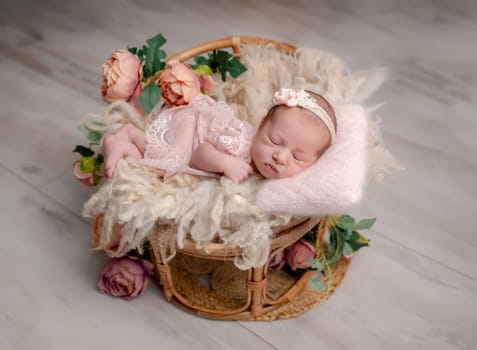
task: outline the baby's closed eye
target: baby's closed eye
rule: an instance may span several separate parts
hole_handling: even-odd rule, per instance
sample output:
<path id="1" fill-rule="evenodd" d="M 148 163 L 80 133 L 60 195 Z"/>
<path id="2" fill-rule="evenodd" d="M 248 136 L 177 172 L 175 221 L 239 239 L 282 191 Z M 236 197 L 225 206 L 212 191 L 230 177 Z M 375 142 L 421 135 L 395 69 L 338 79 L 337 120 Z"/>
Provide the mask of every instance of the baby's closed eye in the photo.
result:
<path id="1" fill-rule="evenodd" d="M 293 154 L 293 158 L 298 161 L 305 161 L 305 160 L 302 155 Z"/>
<path id="2" fill-rule="evenodd" d="M 268 137 L 269 141 L 274 145 L 279 145 L 279 140 L 277 138 L 273 137 Z"/>
<path id="3" fill-rule="evenodd" d="M 306 162 L 310 160 L 310 156 L 305 153 L 301 152 L 294 152 L 293 154 L 293 158 L 298 161 L 302 162 Z"/>

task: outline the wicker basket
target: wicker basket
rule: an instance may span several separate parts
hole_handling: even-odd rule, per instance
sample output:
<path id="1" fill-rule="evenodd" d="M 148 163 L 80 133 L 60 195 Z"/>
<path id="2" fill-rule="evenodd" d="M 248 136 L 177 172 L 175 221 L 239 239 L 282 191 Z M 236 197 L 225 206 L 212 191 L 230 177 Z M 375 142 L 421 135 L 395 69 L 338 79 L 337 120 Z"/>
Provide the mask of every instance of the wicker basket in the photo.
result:
<path id="1" fill-rule="evenodd" d="M 306 233 L 315 227 L 317 245 L 321 244 L 327 225 L 327 219 L 309 218 L 304 220 L 295 221 L 286 227 L 276 228 L 271 244 L 271 252 L 269 258 L 264 266 L 243 271 L 236 268 L 233 263 L 234 258 L 242 253 L 239 249 L 232 250 L 219 243 L 210 243 L 204 251 L 196 249 L 194 241 L 186 240 L 183 248 L 178 250 L 177 256 L 170 263 L 164 263 L 157 248 L 157 238 L 160 232 L 156 232 L 150 239 L 158 280 L 167 299 L 184 309 L 201 316 L 222 319 L 257 320 L 270 320 L 295 316 L 309 309 L 326 298 L 327 292 L 308 289 L 307 286 L 313 272 L 307 271 L 299 277 L 294 277 L 283 271 L 268 272 L 268 263 L 277 253 L 301 238 Z M 236 56 L 240 56 L 241 44 L 251 43 L 272 45 L 292 55 L 297 49 L 292 45 L 270 39 L 248 36 L 232 36 L 225 38 L 207 42 L 183 51 L 169 58 L 168 60 L 185 61 L 215 49 L 231 48 Z M 343 259 L 332 265 L 333 280 L 329 292 L 333 292 L 343 279 L 349 264 L 348 260 Z"/>
<path id="2" fill-rule="evenodd" d="M 298 240 L 307 232 L 314 230 L 317 244 L 323 244 L 323 236 L 327 228 L 327 219 L 309 218 L 304 220 L 296 221 L 286 227 L 276 228 L 271 244 L 271 253 L 264 266 L 243 271 L 235 267 L 233 260 L 241 253 L 240 249 L 228 249 L 221 243 L 211 243 L 203 249 L 196 249 L 194 241 L 186 240 L 184 248 L 177 250 L 177 255 L 172 261 L 165 263 L 157 248 L 157 240 L 161 231 L 157 231 L 149 238 L 156 272 L 156 277 L 167 299 L 185 310 L 200 316 L 219 319 L 244 320 L 270 320 L 294 317 L 308 310 L 323 300 L 341 284 L 350 263 L 344 258 L 331 265 L 332 282 L 328 292 L 314 290 L 306 287 L 312 276 L 312 271 L 306 271 L 300 276 L 293 276 L 283 270 L 269 272 L 268 264 L 276 254 Z"/>
<path id="3" fill-rule="evenodd" d="M 194 240 L 185 240 L 183 248 L 177 248 L 176 257 L 167 263 L 158 250 L 158 238 L 161 233 L 158 229 L 149 239 L 157 282 L 161 285 L 166 298 L 183 309 L 200 316 L 219 319 L 242 320 L 272 320 L 297 316 L 321 302 L 341 284 L 350 262 L 343 258 L 331 266 L 332 282 L 328 291 L 317 291 L 307 287 L 312 276 L 312 271 L 307 271 L 299 276 L 293 276 L 284 271 L 268 271 L 268 264 L 275 255 L 301 238 L 311 230 L 315 231 L 317 246 L 323 244 L 323 237 L 328 225 L 327 218 L 302 218 L 293 220 L 288 226 L 275 228 L 271 243 L 271 252 L 264 266 L 243 271 L 236 268 L 233 262 L 236 256 L 241 255 L 241 250 L 227 248 L 223 243 L 210 243 L 203 249 L 197 249 Z M 196 56 L 216 49 L 231 48 L 236 56 L 240 56 L 241 44 L 247 43 L 270 44 L 292 55 L 296 50 L 294 46 L 269 39 L 246 36 L 233 36 L 204 43 L 181 52 L 167 59 L 169 60 L 186 61 Z M 93 226 L 93 230 L 100 230 L 102 218 L 98 217 Z"/>

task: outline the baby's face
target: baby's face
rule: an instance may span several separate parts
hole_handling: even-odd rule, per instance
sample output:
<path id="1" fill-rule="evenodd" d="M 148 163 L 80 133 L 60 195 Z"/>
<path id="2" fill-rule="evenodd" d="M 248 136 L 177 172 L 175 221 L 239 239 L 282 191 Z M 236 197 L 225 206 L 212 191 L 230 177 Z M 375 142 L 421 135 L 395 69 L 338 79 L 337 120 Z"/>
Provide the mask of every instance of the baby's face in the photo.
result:
<path id="1" fill-rule="evenodd" d="M 274 115 L 261 126 L 253 139 L 251 151 L 252 158 L 256 168 L 265 178 L 274 179 L 289 177 L 297 174 L 312 166 L 327 147 L 330 141 L 330 135 L 328 130 L 324 124 L 319 119 L 309 112 L 297 107 L 291 107 L 281 106 L 274 111 Z"/>

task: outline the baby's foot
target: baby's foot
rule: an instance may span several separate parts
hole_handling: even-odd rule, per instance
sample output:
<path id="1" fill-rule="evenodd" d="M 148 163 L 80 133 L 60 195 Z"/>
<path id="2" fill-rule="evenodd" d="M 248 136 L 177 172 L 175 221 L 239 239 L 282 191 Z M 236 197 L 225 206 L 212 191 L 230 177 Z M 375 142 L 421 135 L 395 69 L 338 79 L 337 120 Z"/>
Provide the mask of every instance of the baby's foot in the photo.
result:
<path id="1" fill-rule="evenodd" d="M 109 177 L 113 176 L 116 168 L 117 163 L 120 159 L 128 157 L 138 158 L 142 158 L 142 154 L 134 144 L 130 142 L 126 136 L 120 133 L 115 134 L 111 134 L 106 136 L 103 141 L 103 146 L 105 157 L 105 162 L 104 164 L 106 176 Z"/>

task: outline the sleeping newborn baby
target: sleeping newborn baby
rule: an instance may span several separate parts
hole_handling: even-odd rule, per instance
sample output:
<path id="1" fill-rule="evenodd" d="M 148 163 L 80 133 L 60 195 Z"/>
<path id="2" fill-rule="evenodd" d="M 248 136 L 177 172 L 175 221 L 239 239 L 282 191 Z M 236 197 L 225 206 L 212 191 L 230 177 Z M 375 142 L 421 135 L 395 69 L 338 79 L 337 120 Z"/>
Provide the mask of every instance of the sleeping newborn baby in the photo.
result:
<path id="1" fill-rule="evenodd" d="M 119 159 L 127 157 L 142 158 L 144 163 L 164 171 L 164 176 L 170 176 L 181 172 L 200 175 L 224 175 L 236 183 L 242 182 L 252 174 L 257 172 L 267 179 L 278 179 L 292 176 L 302 172 L 314 164 L 333 142 L 336 136 L 336 119 L 332 106 L 320 95 L 300 89 L 282 89 L 275 93 L 272 106 L 256 130 L 249 124 L 237 118 L 232 108 L 224 102 L 219 102 L 199 93 L 189 105 L 171 108 L 164 111 L 149 125 L 145 132 L 128 123 L 115 133 L 106 136 L 103 140 L 106 176 L 112 177 Z"/>

